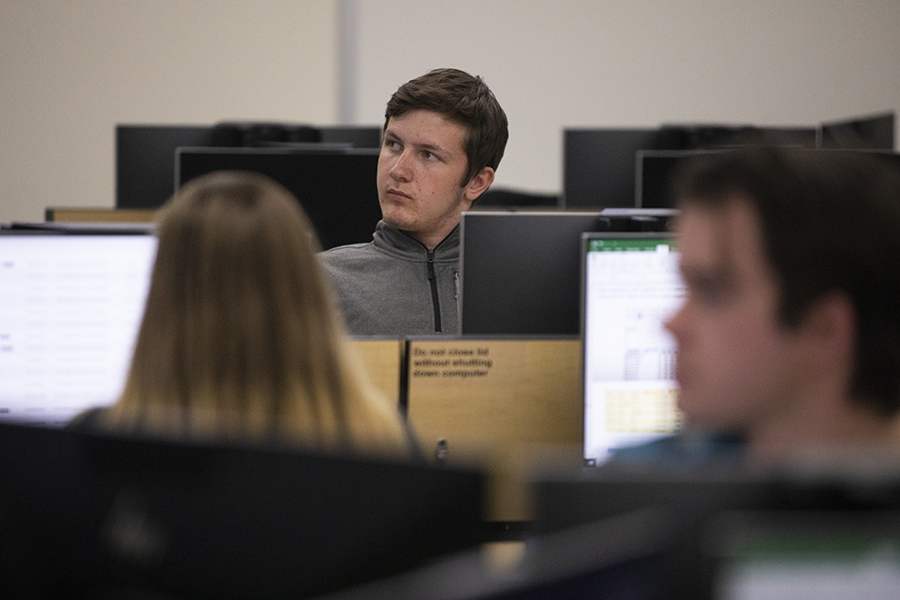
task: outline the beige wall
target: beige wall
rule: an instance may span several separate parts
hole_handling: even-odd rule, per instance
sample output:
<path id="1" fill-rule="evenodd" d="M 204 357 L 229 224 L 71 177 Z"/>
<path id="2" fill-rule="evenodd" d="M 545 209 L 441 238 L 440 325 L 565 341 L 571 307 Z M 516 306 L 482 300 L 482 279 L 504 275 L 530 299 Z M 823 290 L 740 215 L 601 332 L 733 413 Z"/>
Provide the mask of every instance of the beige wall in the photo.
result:
<path id="1" fill-rule="evenodd" d="M 456 66 L 485 76 L 510 116 L 511 138 L 496 184 L 554 193 L 561 189 L 562 129 L 569 126 L 654 126 L 664 123 L 711 122 L 766 125 L 806 125 L 875 112 L 900 111 L 900 34 L 900 1 L 889 0 L 503 0 L 0 0 L 0 221 L 42 219 L 44 206 L 112 206 L 114 202 L 113 132 L 116 123 L 206 124 L 225 119 L 298 121 L 323 124 L 345 121 L 366 124 L 381 123 L 386 98 L 402 83 L 436 66 Z M 342 45 L 340 30 L 355 32 Z"/>
<path id="2" fill-rule="evenodd" d="M 764 125 L 811 125 L 856 115 L 900 109 L 900 0 L 458 0 L 451 2 L 402 0 L 357 0 L 359 29 L 356 98 L 359 122 L 379 122 L 387 96 L 404 82 L 434 67 L 453 66 L 485 76 L 510 118 L 510 141 L 495 184 L 558 192 L 562 183 L 562 128 L 576 126 L 655 126 L 665 123 L 713 122 Z"/>
<path id="3" fill-rule="evenodd" d="M 112 206 L 114 202 L 114 130 L 116 123 L 210 124 L 219 120 L 246 119 L 331 123 L 337 120 L 338 60 L 337 2 L 330 0 L 0 0 L 0 221 L 43 220 L 44 206 Z"/>

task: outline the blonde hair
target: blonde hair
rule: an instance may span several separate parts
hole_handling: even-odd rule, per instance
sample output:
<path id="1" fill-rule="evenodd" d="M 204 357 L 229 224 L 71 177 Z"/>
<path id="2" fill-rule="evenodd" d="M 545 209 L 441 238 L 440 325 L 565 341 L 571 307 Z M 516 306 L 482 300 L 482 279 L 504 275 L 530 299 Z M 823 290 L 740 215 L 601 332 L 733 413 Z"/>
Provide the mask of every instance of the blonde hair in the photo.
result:
<path id="1" fill-rule="evenodd" d="M 124 392 L 103 417 L 107 425 L 155 434 L 241 440 L 274 440 L 323 448 L 405 452 L 407 441 L 398 410 L 376 392 L 353 359 L 347 337 L 316 254 L 320 247 L 309 221 L 296 199 L 283 187 L 260 174 L 222 171 L 190 181 L 161 211 L 158 221 L 158 248 L 146 306 Z"/>

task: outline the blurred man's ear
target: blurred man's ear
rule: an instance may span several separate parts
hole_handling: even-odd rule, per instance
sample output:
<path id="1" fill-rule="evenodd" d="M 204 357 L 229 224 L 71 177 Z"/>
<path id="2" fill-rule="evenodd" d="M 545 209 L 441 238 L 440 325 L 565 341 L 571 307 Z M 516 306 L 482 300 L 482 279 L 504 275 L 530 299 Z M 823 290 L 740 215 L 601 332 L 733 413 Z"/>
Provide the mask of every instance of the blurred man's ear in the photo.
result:
<path id="1" fill-rule="evenodd" d="M 821 353 L 821 358 L 829 362 L 837 360 L 848 360 L 852 363 L 857 332 L 856 317 L 854 306 L 846 294 L 839 292 L 832 292 L 822 297 L 814 303 L 801 323 L 800 327 L 811 343 L 811 351 Z"/>

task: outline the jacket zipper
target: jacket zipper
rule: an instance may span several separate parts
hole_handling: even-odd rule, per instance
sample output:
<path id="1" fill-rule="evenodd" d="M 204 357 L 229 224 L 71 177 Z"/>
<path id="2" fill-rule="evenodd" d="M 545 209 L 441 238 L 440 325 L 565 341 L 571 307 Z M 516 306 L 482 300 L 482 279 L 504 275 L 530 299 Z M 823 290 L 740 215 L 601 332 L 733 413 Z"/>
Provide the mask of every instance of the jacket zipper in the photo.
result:
<path id="1" fill-rule="evenodd" d="M 442 333 L 441 326 L 441 316 L 437 282 L 434 269 L 434 250 L 428 250 L 427 259 L 427 276 L 430 282 L 433 303 L 435 324 L 435 333 Z"/>

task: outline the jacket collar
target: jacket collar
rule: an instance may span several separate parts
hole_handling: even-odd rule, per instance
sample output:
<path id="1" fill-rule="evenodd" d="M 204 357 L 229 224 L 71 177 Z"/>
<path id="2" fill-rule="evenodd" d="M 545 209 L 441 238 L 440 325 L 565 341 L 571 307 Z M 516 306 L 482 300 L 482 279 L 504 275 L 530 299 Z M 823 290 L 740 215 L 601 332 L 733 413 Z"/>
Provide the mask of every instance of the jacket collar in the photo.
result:
<path id="1" fill-rule="evenodd" d="M 428 250 L 421 242 L 382 220 L 377 225 L 373 238 L 373 242 L 376 247 L 391 255 L 410 260 L 427 260 Z M 460 245 L 459 224 L 434 248 L 434 261 L 458 261 Z"/>

